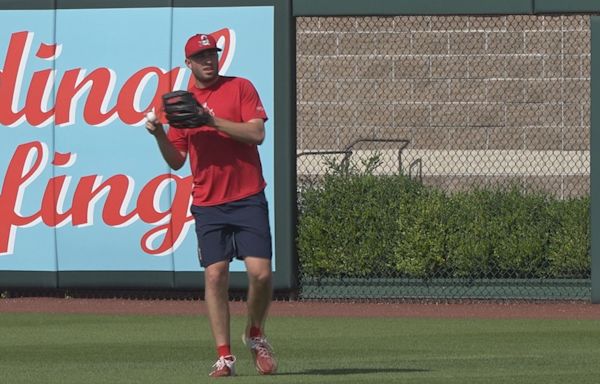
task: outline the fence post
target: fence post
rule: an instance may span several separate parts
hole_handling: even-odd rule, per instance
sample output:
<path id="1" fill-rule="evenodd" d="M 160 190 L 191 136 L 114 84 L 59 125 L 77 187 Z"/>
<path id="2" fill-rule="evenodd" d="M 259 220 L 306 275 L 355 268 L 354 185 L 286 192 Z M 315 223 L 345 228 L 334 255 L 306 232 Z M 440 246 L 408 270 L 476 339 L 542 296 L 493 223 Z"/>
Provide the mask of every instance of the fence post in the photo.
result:
<path id="1" fill-rule="evenodd" d="M 600 228 L 600 172 L 600 139 L 600 16 L 591 16 L 591 121 L 590 134 L 591 138 L 590 149 L 591 164 L 590 165 L 590 175 L 591 183 L 590 187 L 591 205 L 590 211 L 591 228 L 590 232 L 591 238 L 591 278 L 592 292 L 591 296 L 592 303 L 600 304 L 600 240 L 597 235 Z"/>

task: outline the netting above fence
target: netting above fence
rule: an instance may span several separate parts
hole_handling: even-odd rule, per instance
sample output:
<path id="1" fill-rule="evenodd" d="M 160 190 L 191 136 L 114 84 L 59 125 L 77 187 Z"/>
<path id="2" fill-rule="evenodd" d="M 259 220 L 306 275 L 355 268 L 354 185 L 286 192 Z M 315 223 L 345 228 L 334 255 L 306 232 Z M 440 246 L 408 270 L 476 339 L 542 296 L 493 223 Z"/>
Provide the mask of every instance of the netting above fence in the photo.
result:
<path id="1" fill-rule="evenodd" d="M 416 297 L 439 296 L 464 297 L 589 297 L 589 245 L 588 232 L 590 169 L 590 15 L 550 16 L 478 16 L 322 17 L 297 18 L 297 166 L 300 210 L 299 243 L 303 291 L 307 298 L 341 294 L 339 289 L 326 287 L 349 284 L 380 296 Z M 346 237 L 329 233 L 333 221 L 351 218 L 321 217 L 311 209 L 325 209 L 306 202 L 305 191 L 327 193 L 327 174 L 385 179 L 408 178 L 425 189 L 406 201 L 413 211 L 391 205 L 383 195 L 374 196 L 381 209 L 391 214 L 383 230 L 377 216 L 363 224 L 373 228 Z M 448 225 L 456 219 L 455 206 L 465 204 L 462 210 L 472 208 L 480 221 L 493 220 L 479 211 L 484 209 L 509 222 L 482 225 L 481 229 L 464 227 L 466 237 L 484 244 L 460 255 L 478 260 L 469 271 L 457 266 L 455 247 L 464 245 L 453 238 Z M 354 192 L 355 209 L 363 209 L 368 192 L 336 181 L 337 193 Z M 343 265 L 376 255 L 370 268 L 349 272 Z M 384 249 L 369 252 L 368 247 L 348 245 L 349 240 L 385 243 Z M 506 192 L 488 201 L 472 194 L 482 190 Z M 418 228 L 424 238 L 407 240 L 401 229 Z M 339 268 L 313 268 L 329 258 L 338 257 Z M 437 219 L 443 228 L 433 244 L 431 226 Z M 423 213 L 438 193 L 439 211 Z M 518 228 L 520 221 L 533 220 L 531 233 Z M 442 247 L 438 250 L 413 250 L 424 245 Z M 416 221 L 402 224 L 400 213 Z M 505 199 L 505 212 L 493 205 Z M 543 205 L 531 201 L 531 195 L 541 197 Z M 390 231 L 389 239 L 375 233 Z M 506 237 L 512 239 L 511 248 L 507 250 Z M 474 220 L 475 216 L 464 216 L 464 222 Z M 355 289 L 349 296 L 363 295 Z M 381 278 L 393 279 L 382 285 Z"/>

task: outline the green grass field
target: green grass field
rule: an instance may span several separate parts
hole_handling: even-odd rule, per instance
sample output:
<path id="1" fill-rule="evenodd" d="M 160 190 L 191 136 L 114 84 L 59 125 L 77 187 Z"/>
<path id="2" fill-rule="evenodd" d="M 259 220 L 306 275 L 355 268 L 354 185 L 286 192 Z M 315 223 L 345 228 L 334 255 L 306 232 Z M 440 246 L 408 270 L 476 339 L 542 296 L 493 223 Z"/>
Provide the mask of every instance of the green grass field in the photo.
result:
<path id="1" fill-rule="evenodd" d="M 271 318 L 267 331 L 280 360 L 280 373 L 276 376 L 260 378 L 251 365 L 249 353 L 244 349 L 239 337 L 244 326 L 244 318 L 234 317 L 233 322 L 233 349 L 238 358 L 238 378 L 219 379 L 237 383 L 482 383 L 598 383 L 600 379 L 600 321 L 531 320 L 368 319 L 328 318 Z M 206 376 L 215 356 L 206 319 L 202 317 L 180 316 L 121 316 L 26 314 L 0 313 L 0 383 L 33 383 L 202 383 L 215 381 Z"/>

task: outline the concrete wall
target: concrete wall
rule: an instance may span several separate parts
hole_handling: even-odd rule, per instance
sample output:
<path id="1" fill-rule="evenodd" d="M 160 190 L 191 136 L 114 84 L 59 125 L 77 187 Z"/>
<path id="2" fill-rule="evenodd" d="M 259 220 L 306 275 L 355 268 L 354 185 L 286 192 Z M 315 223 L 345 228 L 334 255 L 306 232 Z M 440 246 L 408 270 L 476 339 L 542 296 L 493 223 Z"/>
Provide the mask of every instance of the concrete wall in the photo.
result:
<path id="1" fill-rule="evenodd" d="M 590 97 L 590 19 L 589 15 L 545 16 L 508 15 L 500 16 L 297 17 L 297 151 L 340 150 L 359 138 L 384 139 L 407 139 L 411 142 L 403 153 L 404 162 L 422 158 L 424 182 L 453 190 L 487 181 L 514 179 L 561 196 L 589 195 Z M 469 171 L 468 163 L 482 161 L 475 169 L 493 169 L 502 171 L 484 174 Z M 318 156 L 302 158 L 303 163 L 312 162 L 310 174 L 322 163 Z M 380 146 L 371 144 L 357 148 L 367 150 L 384 148 L 393 149 L 393 145 Z M 542 165 L 528 167 L 527 160 L 545 158 Z M 299 161 L 298 174 L 307 173 Z M 439 163 L 446 163 L 445 171 L 440 173 Z M 478 156 L 483 151 L 490 151 L 494 155 Z"/>

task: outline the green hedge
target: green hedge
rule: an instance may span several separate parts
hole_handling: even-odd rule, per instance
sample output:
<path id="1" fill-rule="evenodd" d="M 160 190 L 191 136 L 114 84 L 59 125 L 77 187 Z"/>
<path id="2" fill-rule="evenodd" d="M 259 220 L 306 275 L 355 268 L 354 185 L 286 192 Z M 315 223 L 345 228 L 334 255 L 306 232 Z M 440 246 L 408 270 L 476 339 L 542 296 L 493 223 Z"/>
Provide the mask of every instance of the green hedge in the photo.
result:
<path id="1" fill-rule="evenodd" d="M 452 194 L 425 187 L 405 176 L 376 176 L 372 173 L 380 161 L 375 157 L 360 165 L 330 163 L 331 171 L 317 184 L 305 187 L 300 191 L 298 235 L 298 247 L 302 274 L 314 277 L 389 277 L 432 278 L 584 278 L 590 277 L 589 197 L 563 201 L 546 195 L 521 192 L 521 188 L 514 187 L 502 190 L 490 190 L 482 189 Z"/>

